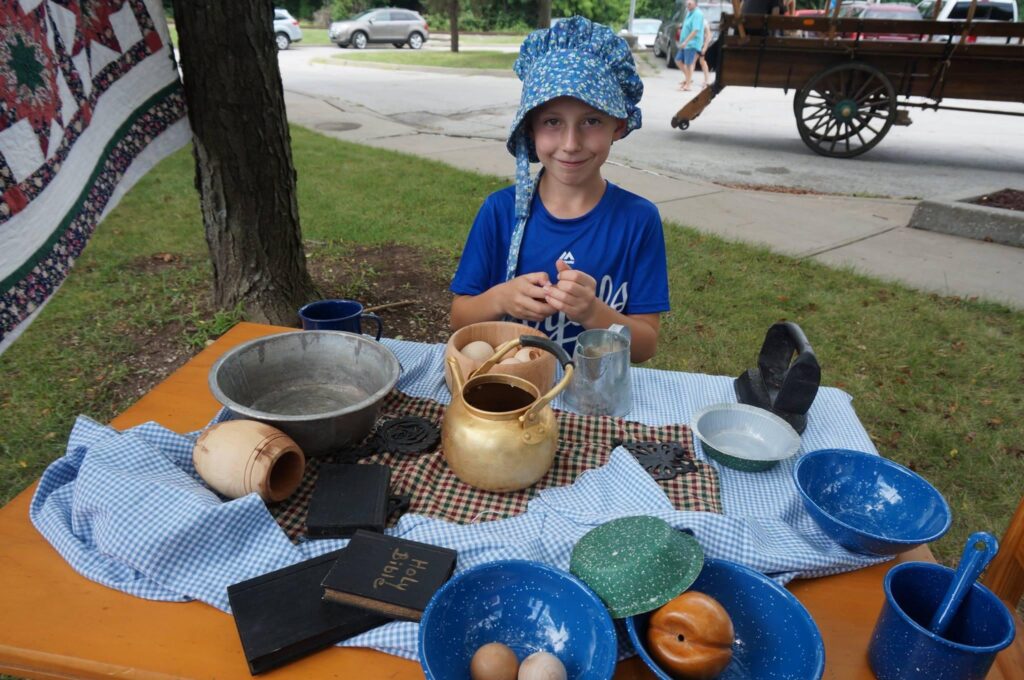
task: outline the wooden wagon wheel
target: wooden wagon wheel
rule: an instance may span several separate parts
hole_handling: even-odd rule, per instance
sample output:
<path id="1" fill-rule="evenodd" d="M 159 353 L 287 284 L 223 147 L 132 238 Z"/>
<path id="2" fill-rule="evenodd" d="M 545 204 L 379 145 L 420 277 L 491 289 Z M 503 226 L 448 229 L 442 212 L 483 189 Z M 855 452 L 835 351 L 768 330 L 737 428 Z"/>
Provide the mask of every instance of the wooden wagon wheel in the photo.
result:
<path id="1" fill-rule="evenodd" d="M 849 62 L 835 65 L 815 75 L 798 91 L 794 100 L 794 110 L 800 135 L 805 144 L 815 152 L 825 156 L 840 158 L 850 158 L 870 150 L 886 135 L 896 118 L 897 104 L 895 89 L 885 74 L 873 66 L 857 62 Z"/>

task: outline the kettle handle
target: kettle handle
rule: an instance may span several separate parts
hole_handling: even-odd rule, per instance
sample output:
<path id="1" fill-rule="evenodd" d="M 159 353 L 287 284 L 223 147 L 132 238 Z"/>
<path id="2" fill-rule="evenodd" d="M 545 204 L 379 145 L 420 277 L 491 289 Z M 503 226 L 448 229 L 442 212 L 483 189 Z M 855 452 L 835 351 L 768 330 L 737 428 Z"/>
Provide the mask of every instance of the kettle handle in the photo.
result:
<path id="1" fill-rule="evenodd" d="M 562 346 L 546 337 L 542 337 L 531 335 L 524 335 L 519 337 L 519 344 L 525 347 L 532 347 L 545 350 L 555 355 L 564 369 L 569 365 L 574 365 L 572 360 Z"/>
<path id="2" fill-rule="evenodd" d="M 532 347 L 545 350 L 553 354 L 560 362 L 564 371 L 563 378 L 544 395 L 535 401 L 533 405 L 520 417 L 520 421 L 525 424 L 533 423 L 542 408 L 548 405 L 571 381 L 574 370 L 574 363 L 561 345 L 549 339 L 531 335 L 522 335 L 518 343 L 525 347 Z"/>

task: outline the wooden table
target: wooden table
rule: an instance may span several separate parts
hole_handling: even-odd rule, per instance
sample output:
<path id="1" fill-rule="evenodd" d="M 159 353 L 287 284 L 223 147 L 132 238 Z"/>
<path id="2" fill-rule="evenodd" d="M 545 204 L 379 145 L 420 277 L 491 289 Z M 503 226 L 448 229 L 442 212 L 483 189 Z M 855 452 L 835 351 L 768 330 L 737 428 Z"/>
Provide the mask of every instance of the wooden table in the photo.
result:
<path id="1" fill-rule="evenodd" d="M 0 671 L 22 676 L 48 678 L 89 677 L 172 678 L 250 678 L 232 618 L 204 603 L 160 603 L 132 597 L 94 583 L 75 573 L 32 526 L 27 515 L 34 484 L 0 510 Z M 791 589 L 813 615 L 824 637 L 827 660 L 825 678 L 872 679 L 866 660 L 867 643 L 883 599 L 881 583 L 890 563 L 842 575 L 793 583 Z M 178 432 L 192 431 L 206 424 L 219 407 L 207 388 L 207 374 L 213 362 L 230 347 L 255 337 L 291 329 L 242 323 L 211 345 L 111 423 L 121 430 L 152 419 Z M 269 673 L 267 677 L 378 679 L 422 678 L 422 673 L 416 663 L 371 650 L 334 647 Z M 1024 678 L 1024 629 L 1020 631 L 1013 647 L 1001 653 L 990 679 Z M 622 679 L 653 677 L 636 657 L 620 664 L 615 677 Z M 932 559 L 925 547 L 902 559 Z"/>

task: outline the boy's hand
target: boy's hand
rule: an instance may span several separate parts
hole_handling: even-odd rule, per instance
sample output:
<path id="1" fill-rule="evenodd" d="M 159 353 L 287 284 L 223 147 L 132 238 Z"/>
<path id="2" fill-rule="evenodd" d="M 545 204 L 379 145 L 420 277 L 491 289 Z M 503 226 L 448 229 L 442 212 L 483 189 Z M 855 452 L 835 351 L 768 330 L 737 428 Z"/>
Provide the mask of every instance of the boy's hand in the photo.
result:
<path id="1" fill-rule="evenodd" d="M 572 269 L 570 265 L 561 260 L 556 260 L 556 268 L 558 272 L 558 283 L 547 288 L 547 303 L 553 308 L 558 311 L 564 312 L 569 319 L 585 326 L 587 321 L 594 314 L 596 302 L 596 282 L 594 278 L 584 272 Z"/>
<path id="2" fill-rule="evenodd" d="M 503 284 L 500 302 L 503 312 L 519 319 L 530 321 L 540 321 L 555 313 L 555 308 L 546 302 L 546 291 L 550 286 L 550 281 L 546 272 L 537 272 L 519 276 Z"/>

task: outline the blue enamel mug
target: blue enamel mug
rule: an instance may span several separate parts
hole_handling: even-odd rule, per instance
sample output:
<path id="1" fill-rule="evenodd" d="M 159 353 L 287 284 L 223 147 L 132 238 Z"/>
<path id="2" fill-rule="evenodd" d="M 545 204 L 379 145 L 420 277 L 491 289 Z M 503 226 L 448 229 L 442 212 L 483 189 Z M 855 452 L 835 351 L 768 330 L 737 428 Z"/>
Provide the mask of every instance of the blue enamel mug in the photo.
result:
<path id="1" fill-rule="evenodd" d="M 349 299 L 331 299 L 312 302 L 299 309 L 298 313 L 304 330 L 336 330 L 362 334 L 362 321 L 367 320 L 376 323 L 376 332 L 375 339 L 379 341 L 382 335 L 383 325 L 381 320 L 376 314 L 365 312 L 364 307 L 360 302 Z"/>
<path id="2" fill-rule="evenodd" d="M 983 680 L 999 652 L 1012 642 L 1015 632 L 1014 622 L 1008 610 L 995 594 L 980 584 L 974 583 L 942 637 L 927 628 L 949 587 L 956 572 L 942 565 L 919 562 L 908 562 L 893 567 L 884 578 L 885 601 L 868 647 L 869 663 L 878 680 Z"/>

